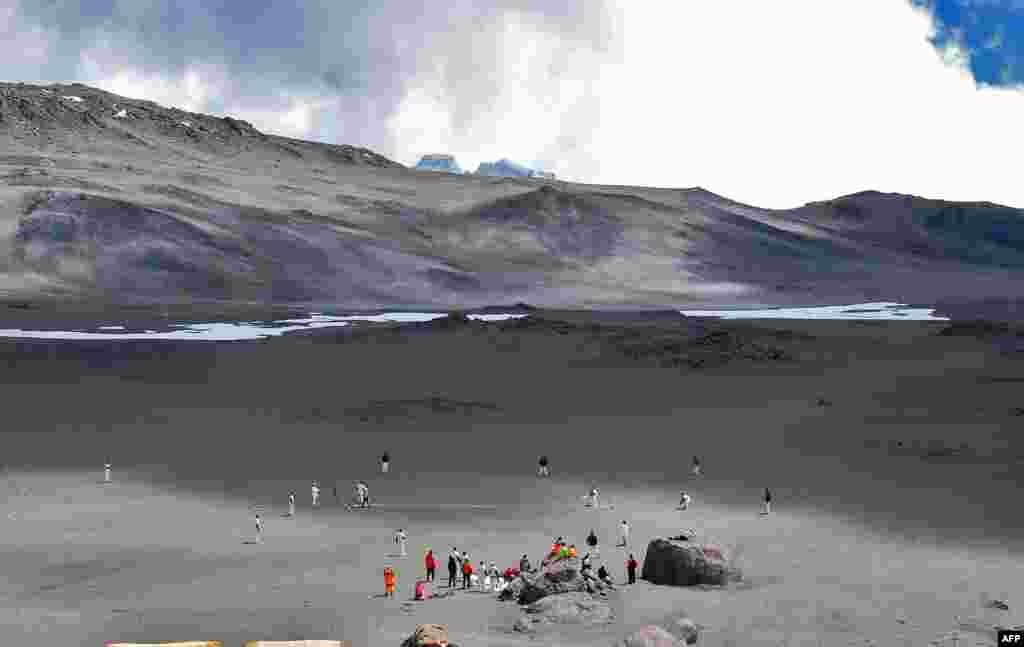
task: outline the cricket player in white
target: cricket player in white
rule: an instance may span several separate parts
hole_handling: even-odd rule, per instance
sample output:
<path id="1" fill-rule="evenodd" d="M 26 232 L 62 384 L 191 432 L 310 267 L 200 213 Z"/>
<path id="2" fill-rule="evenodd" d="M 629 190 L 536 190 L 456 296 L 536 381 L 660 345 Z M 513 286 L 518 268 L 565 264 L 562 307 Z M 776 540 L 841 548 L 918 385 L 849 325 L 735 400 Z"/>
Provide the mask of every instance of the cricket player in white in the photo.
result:
<path id="1" fill-rule="evenodd" d="M 110 462 L 106 462 L 104 468 L 104 483 L 111 483 L 111 467 L 112 467 Z"/>
<path id="2" fill-rule="evenodd" d="M 261 519 L 259 513 L 255 514 L 255 519 L 257 538 L 257 543 L 262 543 L 263 527 L 263 523 Z"/>
<path id="3" fill-rule="evenodd" d="M 628 547 L 629 533 L 629 525 L 627 521 L 623 520 L 620 525 L 620 546 L 624 547 Z"/>
<path id="4" fill-rule="evenodd" d="M 295 516 L 295 495 L 294 491 L 289 493 L 289 516 Z"/>
<path id="5" fill-rule="evenodd" d="M 599 490 L 595 487 L 593 487 L 590 492 L 588 505 L 591 507 L 598 507 L 598 502 Z"/>
<path id="6" fill-rule="evenodd" d="M 384 453 L 381 458 L 380 465 L 381 463 L 381 473 L 387 474 L 389 471 L 390 458 L 388 453 Z"/>
<path id="7" fill-rule="evenodd" d="M 408 537 L 403 529 L 398 529 L 395 535 L 395 543 L 399 545 L 400 549 L 400 554 L 403 558 L 407 556 L 407 541 Z"/>
<path id="8" fill-rule="evenodd" d="M 319 499 L 320 489 L 317 482 L 315 481 L 311 485 L 312 504 L 314 507 L 318 507 Z"/>

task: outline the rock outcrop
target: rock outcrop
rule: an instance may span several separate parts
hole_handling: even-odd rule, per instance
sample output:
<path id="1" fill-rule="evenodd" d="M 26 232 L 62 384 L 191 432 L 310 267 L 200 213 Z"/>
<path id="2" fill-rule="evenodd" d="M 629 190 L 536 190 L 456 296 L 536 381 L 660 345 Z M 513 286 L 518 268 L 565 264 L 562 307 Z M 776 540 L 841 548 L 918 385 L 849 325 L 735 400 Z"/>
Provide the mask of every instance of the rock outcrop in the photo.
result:
<path id="1" fill-rule="evenodd" d="M 583 624 L 587 625 L 606 624 L 613 621 L 614 615 L 608 603 L 583 592 L 575 592 L 548 596 L 529 605 L 524 609 L 527 615 L 513 626 L 516 631 L 529 631 L 541 626 L 564 624 Z"/>
<path id="2" fill-rule="evenodd" d="M 444 625 L 434 624 L 422 624 L 417 626 L 414 632 L 402 643 L 402 647 L 456 647 L 448 643 L 448 633 L 447 629 Z"/>
<path id="3" fill-rule="evenodd" d="M 444 154 L 427 154 L 422 157 L 415 167 L 418 170 L 424 170 L 459 174 L 463 174 L 463 170 L 452 155 Z"/>
<path id="4" fill-rule="evenodd" d="M 503 158 L 495 162 L 482 162 L 479 166 L 476 174 L 482 176 L 511 177 L 534 177 L 537 173 L 529 168 L 511 161 L 506 158 Z"/>
<path id="5" fill-rule="evenodd" d="M 594 577 L 585 577 L 580 571 L 580 561 L 577 557 L 559 561 L 546 567 L 543 571 L 521 574 L 498 596 L 501 600 L 515 600 L 521 604 L 528 605 L 550 596 L 571 593 L 583 593 L 591 595 L 603 595 L 608 587 Z"/>
<path id="6" fill-rule="evenodd" d="M 676 614 L 670 616 L 658 624 L 649 625 L 642 627 L 622 640 L 615 643 L 615 647 L 680 647 L 697 644 L 699 636 L 699 631 L 695 623 L 684 614 Z"/>
<path id="7" fill-rule="evenodd" d="M 672 541 L 662 538 L 656 538 L 649 543 L 643 565 L 641 578 L 655 584 L 682 586 L 705 585 L 722 585 L 742 579 L 742 574 L 738 568 L 730 564 L 720 548 L 707 546 L 697 543 Z"/>

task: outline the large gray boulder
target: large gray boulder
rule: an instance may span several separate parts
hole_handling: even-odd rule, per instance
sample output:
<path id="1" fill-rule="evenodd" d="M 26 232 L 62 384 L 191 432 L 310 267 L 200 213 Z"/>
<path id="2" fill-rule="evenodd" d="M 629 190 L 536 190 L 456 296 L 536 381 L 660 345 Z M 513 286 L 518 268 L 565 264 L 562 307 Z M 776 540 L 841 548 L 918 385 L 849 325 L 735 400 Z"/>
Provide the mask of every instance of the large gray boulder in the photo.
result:
<path id="1" fill-rule="evenodd" d="M 577 557 L 558 561 L 549 565 L 540 571 L 529 573 L 520 573 L 498 597 L 503 600 L 515 600 L 522 605 L 531 604 L 549 596 L 570 593 L 583 593 L 595 595 L 603 595 L 608 587 L 594 577 L 584 577 L 580 570 L 580 561 Z"/>
<path id="2" fill-rule="evenodd" d="M 541 599 L 525 607 L 526 616 L 515 624 L 514 630 L 519 631 L 528 631 L 540 626 L 574 624 L 594 625 L 611 623 L 615 617 L 608 603 L 583 592 L 574 592 L 552 595 Z"/>
<path id="3" fill-rule="evenodd" d="M 641 578 L 654 584 L 681 586 L 708 585 L 722 585 L 742 579 L 742 573 L 738 568 L 728 562 L 726 556 L 718 549 L 694 542 L 674 541 L 662 538 L 656 538 L 649 543 L 643 565 Z"/>

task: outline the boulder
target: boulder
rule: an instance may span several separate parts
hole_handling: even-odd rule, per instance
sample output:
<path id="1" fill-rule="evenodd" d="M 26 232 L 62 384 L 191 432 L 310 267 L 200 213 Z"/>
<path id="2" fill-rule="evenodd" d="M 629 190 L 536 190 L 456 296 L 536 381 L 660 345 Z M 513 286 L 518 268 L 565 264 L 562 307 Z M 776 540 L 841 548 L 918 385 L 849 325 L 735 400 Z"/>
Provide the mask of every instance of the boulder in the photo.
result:
<path id="1" fill-rule="evenodd" d="M 448 643 L 448 632 L 445 626 L 437 624 L 420 624 L 416 628 L 413 634 L 403 642 L 402 647 L 427 647 L 432 646 L 451 647 Z"/>
<path id="2" fill-rule="evenodd" d="M 723 585 L 743 578 L 739 569 L 728 562 L 720 548 L 689 542 L 677 542 L 662 538 L 656 538 L 649 543 L 643 565 L 641 578 L 654 584 L 681 586 L 706 585 Z"/>
<path id="3" fill-rule="evenodd" d="M 516 599 L 520 604 L 531 604 L 548 596 L 569 593 L 603 594 L 607 588 L 604 584 L 592 577 L 584 577 L 580 570 L 580 561 L 577 557 L 551 563 L 541 571 L 530 573 L 522 573 L 510 583 L 508 587 L 500 593 L 499 599 L 506 600 Z"/>
<path id="4" fill-rule="evenodd" d="M 641 628 L 621 641 L 617 643 L 616 647 L 682 647 L 683 643 L 665 629 L 659 626 L 653 625 L 648 625 Z"/>
<path id="5" fill-rule="evenodd" d="M 699 631 L 695 623 L 689 618 L 685 616 L 678 616 L 667 619 L 661 626 L 664 628 L 678 640 L 687 645 L 693 645 L 698 643 Z"/>
<path id="6" fill-rule="evenodd" d="M 612 622 L 613 618 L 612 610 L 606 602 L 596 599 L 587 593 L 574 592 L 547 596 L 525 607 L 526 619 L 531 625 L 570 624 L 606 624 Z"/>
<path id="7" fill-rule="evenodd" d="M 675 615 L 667 618 L 658 625 L 650 625 L 643 627 L 618 643 L 616 647 L 680 647 L 697 644 L 699 634 L 698 629 L 691 619 L 683 615 Z"/>

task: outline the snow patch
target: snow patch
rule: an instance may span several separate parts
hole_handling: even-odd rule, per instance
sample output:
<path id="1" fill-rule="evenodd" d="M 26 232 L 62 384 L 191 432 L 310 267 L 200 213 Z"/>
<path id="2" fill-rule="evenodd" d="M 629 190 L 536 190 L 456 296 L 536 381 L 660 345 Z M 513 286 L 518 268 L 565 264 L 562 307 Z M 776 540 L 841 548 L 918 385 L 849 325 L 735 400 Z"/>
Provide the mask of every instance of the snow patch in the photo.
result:
<path id="1" fill-rule="evenodd" d="M 128 113 L 127 110 L 123 109 L 114 115 L 114 118 L 122 119 L 128 117 Z"/>
<path id="2" fill-rule="evenodd" d="M 84 101 L 81 97 L 69 95 L 65 96 L 63 96 L 64 99 L 76 103 L 80 103 Z"/>
<path id="3" fill-rule="evenodd" d="M 179 123 L 181 124 L 181 125 L 187 128 L 192 128 L 192 123 L 188 121 L 183 121 Z"/>

